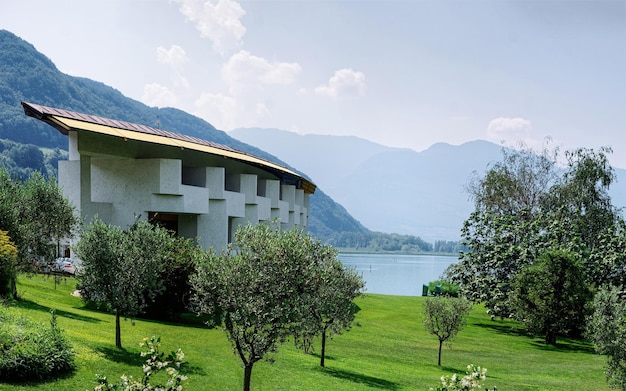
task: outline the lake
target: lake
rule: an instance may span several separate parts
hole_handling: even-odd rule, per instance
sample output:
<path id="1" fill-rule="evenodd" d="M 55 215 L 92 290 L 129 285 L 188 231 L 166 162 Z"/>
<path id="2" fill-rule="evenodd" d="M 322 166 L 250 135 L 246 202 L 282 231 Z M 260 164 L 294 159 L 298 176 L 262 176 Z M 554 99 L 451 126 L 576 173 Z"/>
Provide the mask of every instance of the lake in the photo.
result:
<path id="1" fill-rule="evenodd" d="M 427 284 L 431 281 L 437 280 L 448 266 L 459 261 L 457 256 L 388 254 L 346 253 L 340 253 L 339 258 L 345 266 L 354 267 L 357 272 L 362 275 L 366 283 L 366 293 L 374 293 L 407 296 L 422 296 L 422 284 Z"/>

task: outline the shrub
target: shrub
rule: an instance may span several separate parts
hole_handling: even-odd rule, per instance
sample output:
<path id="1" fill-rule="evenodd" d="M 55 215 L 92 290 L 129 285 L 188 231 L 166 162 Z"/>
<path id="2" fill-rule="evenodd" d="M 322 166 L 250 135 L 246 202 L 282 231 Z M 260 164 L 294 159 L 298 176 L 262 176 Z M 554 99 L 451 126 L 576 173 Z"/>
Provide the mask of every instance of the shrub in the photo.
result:
<path id="1" fill-rule="evenodd" d="M 55 313 L 51 310 L 51 319 L 49 327 L 39 323 L 33 322 L 26 318 L 15 316 L 0 310 L 0 380 L 10 382 L 33 381 L 39 381 L 57 378 L 72 372 L 74 368 L 74 352 L 69 342 L 58 327 Z"/>
<path id="2" fill-rule="evenodd" d="M 447 280 L 437 280 L 435 281 L 429 282 L 429 294 L 434 295 L 439 295 L 451 297 L 458 297 L 459 286 Z M 441 287 L 437 293 L 437 286 Z"/>
<path id="3" fill-rule="evenodd" d="M 0 297 L 7 298 L 12 298 L 13 294 L 13 289 L 16 279 L 16 271 L 17 249 L 14 243 L 10 239 L 7 231 L 0 230 Z"/>

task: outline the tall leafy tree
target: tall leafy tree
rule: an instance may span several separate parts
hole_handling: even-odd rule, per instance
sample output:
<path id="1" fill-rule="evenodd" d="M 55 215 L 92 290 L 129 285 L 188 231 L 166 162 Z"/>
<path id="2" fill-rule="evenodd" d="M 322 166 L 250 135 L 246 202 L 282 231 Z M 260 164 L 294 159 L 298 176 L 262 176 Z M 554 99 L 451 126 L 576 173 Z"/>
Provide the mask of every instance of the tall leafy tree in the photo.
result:
<path id="1" fill-rule="evenodd" d="M 608 190 L 614 176 L 606 156 L 611 150 L 603 148 L 597 151 L 581 149 L 565 153 L 567 167 L 561 169 L 556 166 L 558 151 L 537 153 L 523 148 L 518 150 L 505 150 L 503 161 L 492 166 L 483 177 L 477 179 L 468 187 L 475 202 L 475 210 L 465 222 L 461 233 L 468 250 L 461 253 L 461 261 L 447 270 L 447 276 L 459 285 L 464 295 L 475 301 L 483 301 L 493 316 L 513 317 L 516 295 L 512 295 L 517 274 L 534 263 L 540 255 L 550 249 L 559 248 L 574 252 L 584 266 L 586 283 L 598 286 L 607 275 L 615 276 L 623 263 L 616 252 L 623 246 L 619 217 L 608 196 Z M 604 261 L 607 249 L 612 249 L 613 260 L 608 263 Z"/>
<path id="2" fill-rule="evenodd" d="M 255 363 L 263 359 L 272 360 L 272 354 L 292 333 L 294 327 L 301 323 L 317 282 L 310 278 L 317 266 L 319 253 L 311 250 L 318 243 L 298 230 L 288 230 L 283 232 L 274 224 L 261 224 L 254 226 L 249 224 L 239 228 L 235 235 L 235 244 L 220 254 L 209 252 L 206 258 L 198 263 L 195 274 L 190 277 L 194 293 L 194 303 L 199 313 L 212 315 L 215 319 L 209 323 L 222 325 L 233 347 L 234 352 L 242 361 L 244 368 L 243 389 L 247 391 L 250 387 L 252 371 Z"/>
<path id="3" fill-rule="evenodd" d="M 76 254 L 84 262 L 78 277 L 81 289 L 81 295 L 85 301 L 92 301 L 116 315 L 116 329 L 115 333 L 116 347 L 122 348 L 120 317 L 133 317 L 142 312 L 146 307 L 164 288 L 161 274 L 168 256 L 169 244 L 174 240 L 173 234 L 161 227 L 153 225 L 146 221 L 138 221 L 125 231 L 120 227 L 107 224 L 96 218 L 81 235 L 81 239 L 75 247 Z"/>

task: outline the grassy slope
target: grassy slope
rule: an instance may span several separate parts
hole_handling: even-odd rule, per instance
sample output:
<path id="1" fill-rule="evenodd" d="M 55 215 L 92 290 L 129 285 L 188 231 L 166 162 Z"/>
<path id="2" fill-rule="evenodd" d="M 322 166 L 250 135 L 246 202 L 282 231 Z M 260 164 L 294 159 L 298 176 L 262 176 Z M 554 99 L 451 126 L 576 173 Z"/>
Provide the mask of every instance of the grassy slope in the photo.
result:
<path id="1" fill-rule="evenodd" d="M 328 343 L 326 368 L 320 368 L 318 355 L 307 355 L 293 348 L 291 342 L 281 346 L 274 364 L 263 362 L 256 364 L 253 371 L 252 390 L 364 390 L 369 389 L 402 390 L 425 390 L 436 385 L 441 374 L 463 373 L 467 364 L 472 363 L 489 368 L 487 386 L 497 385 L 499 390 L 608 390 L 603 373 L 604 357 L 593 354 L 589 345 L 576 341 L 561 341 L 557 347 L 546 347 L 540 339 L 524 336 L 513 321 L 491 321 L 479 306 L 471 313 L 467 326 L 452 343 L 451 349 L 444 348 L 441 367 L 437 367 L 437 339 L 425 332 L 421 322 L 421 298 L 371 295 L 358 300 L 361 310 L 357 317 L 358 325 L 349 332 L 336 337 Z M 163 350 L 168 352 L 182 347 L 189 365 L 185 371 L 190 377 L 186 384 L 188 390 L 241 390 L 243 372 L 238 358 L 234 356 L 225 335 L 219 330 L 138 320 L 133 327 L 130 321 L 122 323 L 122 341 L 126 350 L 120 351 L 114 348 L 114 319 L 111 315 L 85 309 L 80 300 L 70 295 L 74 287 L 74 279 L 69 279 L 54 289 L 53 280 L 42 276 L 20 279 L 18 289 L 24 300 L 13 309 L 33 319 L 49 322 L 49 308 L 56 308 L 61 327 L 72 342 L 77 354 L 78 370 L 70 377 L 47 383 L 30 385 L 0 384 L 1 390 L 80 390 L 93 389 L 96 372 L 115 380 L 123 373 L 139 377 L 142 360 L 139 356 L 138 341 L 150 335 L 161 336 Z"/>

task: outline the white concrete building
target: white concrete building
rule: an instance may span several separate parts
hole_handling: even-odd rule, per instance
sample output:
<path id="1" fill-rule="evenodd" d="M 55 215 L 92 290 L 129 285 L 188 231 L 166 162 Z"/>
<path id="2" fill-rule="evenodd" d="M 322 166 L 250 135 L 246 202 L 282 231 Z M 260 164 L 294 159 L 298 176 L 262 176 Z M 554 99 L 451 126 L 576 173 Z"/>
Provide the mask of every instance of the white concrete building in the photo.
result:
<path id="1" fill-rule="evenodd" d="M 69 138 L 69 160 L 59 162 L 58 180 L 63 193 L 73 204 L 85 222 L 89 222 L 96 215 L 105 222 L 126 228 L 134 222 L 135 217 L 157 220 L 183 237 L 197 238 L 202 247 L 220 250 L 230 242 L 237 227 L 241 224 L 279 219 L 283 228 L 308 227 L 309 197 L 316 189 L 313 183 L 287 168 L 226 146 L 187 136 L 140 125 L 22 102 L 26 115 L 36 118 L 52 126 Z"/>

